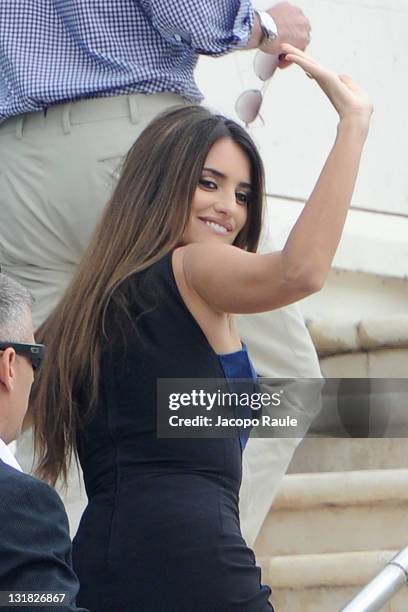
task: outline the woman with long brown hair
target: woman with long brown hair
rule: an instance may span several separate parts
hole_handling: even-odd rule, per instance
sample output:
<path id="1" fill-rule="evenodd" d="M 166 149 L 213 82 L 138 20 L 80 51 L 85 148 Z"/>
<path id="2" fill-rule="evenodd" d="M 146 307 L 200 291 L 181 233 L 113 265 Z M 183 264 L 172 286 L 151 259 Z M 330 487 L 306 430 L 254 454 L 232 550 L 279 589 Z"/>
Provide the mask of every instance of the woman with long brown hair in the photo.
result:
<path id="1" fill-rule="evenodd" d="M 238 337 L 232 313 L 261 312 L 288 304 L 320 289 L 328 272 L 340 238 L 355 182 L 372 109 L 366 95 L 346 76 L 339 77 L 288 44 L 286 60 L 297 64 L 316 80 L 339 114 L 337 137 L 317 184 L 282 251 L 261 255 L 256 254 L 261 227 L 264 184 L 262 161 L 248 134 L 234 122 L 197 106 L 181 107 L 162 114 L 146 128 L 127 155 L 121 177 L 75 277 L 59 305 L 44 326 L 42 339 L 49 345 L 34 412 L 36 442 L 40 460 L 39 474 L 52 483 L 66 474 L 72 457 L 80 457 L 89 501 L 74 541 L 74 564 L 81 583 L 79 603 L 94 612 L 161 612 L 227 612 L 235 610 L 267 612 L 270 589 L 262 585 L 252 552 L 246 546 L 239 529 L 238 502 L 243 441 L 239 437 L 220 439 L 173 439 L 157 437 L 156 391 L 157 379 L 256 377 L 247 352 Z"/>

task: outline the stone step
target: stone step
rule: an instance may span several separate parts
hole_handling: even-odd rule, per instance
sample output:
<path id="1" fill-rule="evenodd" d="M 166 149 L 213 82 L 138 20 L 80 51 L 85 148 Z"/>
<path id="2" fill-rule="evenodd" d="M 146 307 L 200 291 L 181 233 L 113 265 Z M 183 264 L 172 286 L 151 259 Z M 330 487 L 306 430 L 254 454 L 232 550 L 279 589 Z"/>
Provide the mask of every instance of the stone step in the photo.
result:
<path id="1" fill-rule="evenodd" d="M 272 586 L 272 596 L 271 600 L 277 611 L 304 612 L 337 612 L 357 594 L 374 576 L 378 574 L 388 561 L 392 559 L 398 551 L 390 550 L 380 550 L 376 551 L 364 551 L 328 554 L 318 554 L 265 557 L 258 557 L 257 562 L 262 567 L 262 582 Z M 404 588 L 383 608 L 383 612 L 406 612 L 408 608 L 408 588 Z"/>
<path id="2" fill-rule="evenodd" d="M 288 473 L 300 473 L 363 470 L 398 469 L 407 464 L 407 440 L 403 438 L 377 438 L 373 439 L 351 438 L 332 438 L 306 437 L 297 448 L 288 469 Z"/>
<path id="3" fill-rule="evenodd" d="M 285 476 L 280 492 L 267 517 L 255 544 L 255 549 L 257 556 L 295 555 L 378 550 L 399 550 L 408 544 L 408 469 L 390 470 L 335 472 L 308 474 L 290 474 Z"/>

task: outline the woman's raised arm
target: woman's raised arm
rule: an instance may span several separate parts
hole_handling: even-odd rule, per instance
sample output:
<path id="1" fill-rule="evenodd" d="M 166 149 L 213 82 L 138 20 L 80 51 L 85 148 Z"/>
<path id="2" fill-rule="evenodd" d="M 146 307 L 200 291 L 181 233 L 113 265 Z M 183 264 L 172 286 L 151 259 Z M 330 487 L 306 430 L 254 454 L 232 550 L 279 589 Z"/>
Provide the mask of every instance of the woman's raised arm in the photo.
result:
<path id="1" fill-rule="evenodd" d="M 357 86 L 349 76 L 338 75 L 322 66 L 302 52 L 290 45 L 284 45 L 287 60 L 298 65 L 317 82 L 338 113 L 339 120 L 335 142 L 312 193 L 292 230 L 282 251 L 261 255 L 250 253 L 229 245 L 199 243 L 189 244 L 181 250 L 183 273 L 187 287 L 217 311 L 240 313 L 260 312 L 274 309 L 296 301 L 321 289 L 327 276 L 341 236 L 357 177 L 363 147 L 368 131 L 372 108 L 366 93 Z"/>

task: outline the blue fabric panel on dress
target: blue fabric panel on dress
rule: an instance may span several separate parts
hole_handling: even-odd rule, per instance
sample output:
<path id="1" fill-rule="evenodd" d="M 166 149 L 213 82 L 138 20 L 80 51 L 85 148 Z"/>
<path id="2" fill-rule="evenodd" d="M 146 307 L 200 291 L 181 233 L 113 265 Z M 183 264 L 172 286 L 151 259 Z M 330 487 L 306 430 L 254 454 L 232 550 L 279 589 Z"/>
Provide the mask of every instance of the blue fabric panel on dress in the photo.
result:
<path id="1" fill-rule="evenodd" d="M 218 357 L 224 372 L 225 376 L 228 381 L 233 381 L 235 379 L 247 379 L 256 380 L 257 375 L 253 365 L 250 359 L 246 345 L 242 342 L 242 349 L 231 353 L 223 354 L 219 354 Z M 240 407 L 235 407 L 235 414 L 237 418 L 252 418 L 252 410 L 248 407 Z M 239 427 L 239 436 L 242 453 L 249 437 L 250 429 Z M 234 383 L 231 382 L 230 389 L 234 392 Z"/>

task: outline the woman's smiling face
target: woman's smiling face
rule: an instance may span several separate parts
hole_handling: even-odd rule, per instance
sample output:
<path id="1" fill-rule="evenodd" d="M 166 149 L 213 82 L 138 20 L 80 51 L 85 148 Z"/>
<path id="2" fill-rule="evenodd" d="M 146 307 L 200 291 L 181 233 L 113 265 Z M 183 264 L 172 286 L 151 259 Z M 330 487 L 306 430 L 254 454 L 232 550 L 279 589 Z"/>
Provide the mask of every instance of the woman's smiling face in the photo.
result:
<path id="1" fill-rule="evenodd" d="M 224 137 L 214 143 L 208 154 L 193 198 L 189 222 L 182 238 L 182 244 L 197 242 L 221 241 L 231 245 L 246 223 L 248 214 L 248 205 L 251 193 L 251 171 L 249 159 L 242 149 L 230 138 Z"/>

